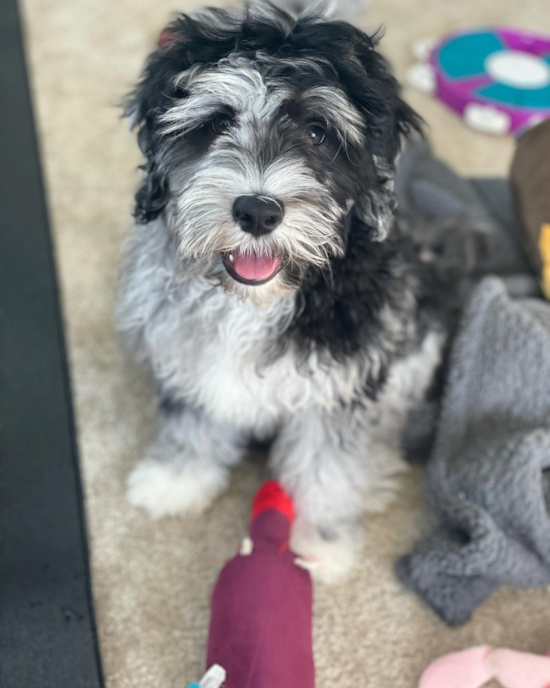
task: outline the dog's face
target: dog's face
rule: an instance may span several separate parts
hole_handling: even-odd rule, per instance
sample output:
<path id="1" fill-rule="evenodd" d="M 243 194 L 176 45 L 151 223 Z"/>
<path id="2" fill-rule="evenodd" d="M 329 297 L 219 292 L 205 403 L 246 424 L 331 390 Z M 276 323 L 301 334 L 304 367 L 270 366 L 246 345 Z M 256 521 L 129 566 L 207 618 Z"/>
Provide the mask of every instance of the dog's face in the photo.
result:
<path id="1" fill-rule="evenodd" d="M 178 237 L 181 257 L 202 261 L 208 275 L 220 280 L 225 287 L 260 302 L 298 287 L 307 269 L 325 269 L 332 257 L 345 254 L 348 221 L 353 213 L 377 241 L 385 238 L 393 217 L 392 194 L 393 165 L 401 135 L 419 124 L 414 114 L 399 97 L 397 86 L 370 38 L 348 24 L 309 17 L 297 19 L 271 8 L 249 14 L 212 10 L 176 20 L 163 34 L 160 47 L 151 57 L 142 80 L 130 99 L 126 110 L 140 126 L 139 139 L 147 159 L 145 183 L 137 196 L 136 218 L 145 223 L 162 211 Z"/>

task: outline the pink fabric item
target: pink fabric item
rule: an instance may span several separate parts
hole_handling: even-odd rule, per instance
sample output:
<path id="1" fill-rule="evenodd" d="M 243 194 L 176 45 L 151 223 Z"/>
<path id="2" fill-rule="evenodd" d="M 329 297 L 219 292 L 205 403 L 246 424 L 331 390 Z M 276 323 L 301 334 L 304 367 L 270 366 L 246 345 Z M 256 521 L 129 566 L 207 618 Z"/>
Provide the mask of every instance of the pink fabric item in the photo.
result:
<path id="1" fill-rule="evenodd" d="M 272 483 L 268 489 L 260 493 L 264 498 L 256 506 L 260 512 L 252 521 L 250 534 L 253 544 L 253 553 L 238 555 L 229 561 L 221 572 L 213 593 L 207 656 L 207 669 L 217 663 L 227 671 L 227 677 L 223 688 L 315 688 L 312 640 L 312 585 L 309 572 L 294 563 L 296 556 L 287 546 L 290 534 L 289 499 L 281 489 L 278 500 Z M 266 497 L 269 497 L 270 508 L 263 510 Z"/>
<path id="2" fill-rule="evenodd" d="M 490 654 L 489 661 L 495 678 L 502 683 L 503 688 L 546 688 L 550 683 L 550 659 L 546 656 L 541 656 L 504 649 L 497 649 Z"/>
<path id="3" fill-rule="evenodd" d="M 481 688 L 493 679 L 499 682 L 503 688 L 550 688 L 550 657 L 518 652 L 506 649 L 492 649 L 483 645 L 445 656 L 437 660 L 425 671 L 420 680 L 418 688 Z"/>
<path id="4" fill-rule="evenodd" d="M 491 679 L 490 671 L 485 661 L 490 651 L 489 647 L 482 646 L 451 654 L 437 660 L 429 666 L 420 679 L 419 688 L 477 688 L 482 686 Z"/>

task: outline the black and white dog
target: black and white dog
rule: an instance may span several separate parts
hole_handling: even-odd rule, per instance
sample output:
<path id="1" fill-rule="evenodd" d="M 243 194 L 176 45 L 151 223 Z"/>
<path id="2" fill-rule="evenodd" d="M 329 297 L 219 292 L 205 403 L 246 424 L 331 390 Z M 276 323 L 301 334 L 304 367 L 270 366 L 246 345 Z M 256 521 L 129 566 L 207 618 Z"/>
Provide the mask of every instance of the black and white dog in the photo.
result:
<path id="1" fill-rule="evenodd" d="M 209 10 L 176 19 L 163 34 L 162 46 L 150 56 L 142 78 L 126 105 L 145 157 L 145 178 L 136 198 L 136 225 L 122 269 L 118 309 L 119 325 L 133 353 L 153 374 L 158 390 L 159 438 L 129 477 L 128 500 L 154 516 L 202 512 L 228 484 L 230 468 L 240 461 L 251 438 L 272 439 L 271 469 L 295 500 L 298 515 L 293 546 L 317 559 L 324 579 L 336 579 L 351 567 L 359 542 L 357 525 L 364 511 L 381 509 L 394 490 L 397 474 L 403 467 L 399 439 L 409 409 L 424 397 L 439 363 L 445 332 L 432 275 L 394 221 L 393 171 L 403 137 L 419 127 L 419 119 L 400 97 L 399 89 L 373 39 L 347 23 L 311 15 L 295 18 L 273 7 L 237 11 Z"/>

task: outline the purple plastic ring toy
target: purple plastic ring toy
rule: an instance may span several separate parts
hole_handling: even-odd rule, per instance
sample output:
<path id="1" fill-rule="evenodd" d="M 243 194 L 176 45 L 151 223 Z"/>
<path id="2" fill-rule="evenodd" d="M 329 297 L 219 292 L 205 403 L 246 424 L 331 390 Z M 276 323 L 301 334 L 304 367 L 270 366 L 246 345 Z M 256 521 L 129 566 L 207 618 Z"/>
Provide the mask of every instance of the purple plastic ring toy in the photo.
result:
<path id="1" fill-rule="evenodd" d="M 467 124 L 476 129 L 492 133 L 505 133 L 518 134 L 550 116 L 550 37 L 502 27 L 494 27 L 452 33 L 433 45 L 427 55 L 427 64 L 416 68 L 421 78 L 416 80 L 411 72 L 410 81 L 424 90 L 432 92 L 435 96 L 461 115 Z"/>

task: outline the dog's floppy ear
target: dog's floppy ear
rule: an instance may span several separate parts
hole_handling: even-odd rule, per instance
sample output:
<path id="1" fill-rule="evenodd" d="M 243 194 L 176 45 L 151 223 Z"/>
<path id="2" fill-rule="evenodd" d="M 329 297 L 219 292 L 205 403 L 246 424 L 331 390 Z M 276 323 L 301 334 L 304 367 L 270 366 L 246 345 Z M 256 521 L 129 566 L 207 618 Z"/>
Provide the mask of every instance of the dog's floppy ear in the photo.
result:
<path id="1" fill-rule="evenodd" d="M 131 128 L 138 127 L 138 142 L 146 160 L 145 166 L 146 178 L 136 197 L 135 216 L 138 222 L 146 223 L 158 216 L 169 200 L 170 192 L 166 156 L 163 156 L 163 145 L 167 140 L 162 133 L 161 117 L 175 101 L 186 96 L 185 81 L 180 78 L 182 74 L 196 65 L 214 63 L 234 50 L 241 30 L 242 16 L 222 9 L 210 8 L 196 11 L 191 15 L 181 14 L 161 33 L 156 51 L 152 53 L 148 60 L 140 82 L 124 103 L 124 113 L 130 120 Z"/>
<path id="2" fill-rule="evenodd" d="M 403 139 L 415 132 L 422 133 L 423 120 L 401 97 L 401 90 L 398 82 L 392 74 L 388 63 L 377 49 L 382 35 L 380 31 L 372 37 L 356 29 L 356 35 L 352 46 L 353 58 L 349 61 L 354 74 L 347 74 L 348 87 L 353 100 L 365 116 L 368 129 L 373 135 L 371 142 L 374 154 L 383 159 L 389 164 L 393 165 L 403 143 Z"/>
<path id="3" fill-rule="evenodd" d="M 373 229 L 373 238 L 380 241 L 386 238 L 393 222 L 396 205 L 393 180 L 396 159 L 406 137 L 415 132 L 422 133 L 422 120 L 401 97 L 399 84 L 393 76 L 385 59 L 376 49 L 380 35 L 371 37 L 356 29 L 352 29 L 355 33 L 350 43 L 350 54 L 343 64 L 343 74 L 348 91 L 354 103 L 362 113 L 365 119 L 366 139 L 369 154 L 367 164 L 375 168 L 365 175 L 369 180 L 369 189 L 356 205 L 356 211 L 360 218 Z M 373 172 L 376 181 L 372 184 Z"/>
<path id="4" fill-rule="evenodd" d="M 166 166 L 163 160 L 161 145 L 163 141 L 161 130 L 160 118 L 173 103 L 175 99 L 185 97 L 185 92 L 176 82 L 176 78 L 196 63 L 209 61 L 212 39 L 210 35 L 210 43 L 203 35 L 207 30 L 206 21 L 185 15 L 181 15 L 160 34 L 157 48 L 149 57 L 139 83 L 126 99 L 123 105 L 123 115 L 129 118 L 131 129 L 138 128 L 137 137 L 140 148 L 147 161 L 143 168 L 146 174 L 144 181 L 136 196 L 134 215 L 139 223 L 146 223 L 158 216 L 168 202 L 170 190 Z M 216 10 L 210 12 L 213 18 Z"/>
<path id="5" fill-rule="evenodd" d="M 406 139 L 415 133 L 422 135 L 423 131 L 423 120 L 401 97 L 401 90 L 397 80 L 388 72 L 386 86 L 388 90 L 387 110 L 382 121 L 378 126 L 379 129 L 377 133 L 378 144 L 375 152 L 389 164 L 394 165 Z"/>
<path id="6" fill-rule="evenodd" d="M 169 185 L 167 176 L 163 169 L 158 153 L 158 116 L 164 111 L 169 90 L 169 78 L 175 67 L 168 69 L 169 62 L 167 52 L 171 50 L 169 44 L 164 42 L 164 31 L 158 48 L 149 58 L 141 79 L 136 87 L 125 100 L 123 114 L 129 118 L 131 129 L 137 128 L 137 141 L 146 161 L 142 168 L 145 172 L 145 178 L 135 197 L 134 215 L 138 223 L 145 224 L 157 217 L 167 203 L 169 195 Z M 185 69 L 185 65 L 181 65 L 180 70 Z"/>

